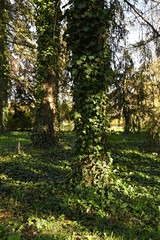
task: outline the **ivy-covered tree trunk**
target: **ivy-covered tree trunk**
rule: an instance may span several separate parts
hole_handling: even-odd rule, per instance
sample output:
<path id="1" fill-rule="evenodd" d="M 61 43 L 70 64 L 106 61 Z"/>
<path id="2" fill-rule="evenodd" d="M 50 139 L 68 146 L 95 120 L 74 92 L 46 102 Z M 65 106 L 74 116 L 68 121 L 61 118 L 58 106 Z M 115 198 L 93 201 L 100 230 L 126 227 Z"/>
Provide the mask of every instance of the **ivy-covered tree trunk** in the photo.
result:
<path id="1" fill-rule="evenodd" d="M 8 56 L 7 49 L 7 35 L 6 26 L 7 22 L 6 7 L 6 2 L 5 0 L 1 0 L 0 3 L 0 131 L 4 129 L 3 116 L 3 110 L 7 103 L 7 99 L 8 81 L 8 72 L 9 68 L 7 54 Z"/>
<path id="2" fill-rule="evenodd" d="M 35 123 L 32 138 L 34 145 L 41 147 L 50 146 L 54 145 L 57 140 L 57 105 L 58 83 L 58 70 L 59 40 L 59 26 L 57 18 L 58 13 L 60 0 L 48 0 L 50 1 L 43 0 L 39 1 L 35 0 L 37 9 L 36 19 L 36 23 L 38 39 L 37 41 L 38 45 L 37 65 L 36 82 L 36 95 L 37 107 L 36 112 Z"/>
<path id="3" fill-rule="evenodd" d="M 111 77 L 110 62 L 109 39 L 107 33 L 109 30 L 109 23 L 110 15 L 107 9 L 104 9 L 104 0 L 94 0 L 96 1 L 88 0 L 74 0 L 68 16 L 68 30 L 66 35 L 68 43 L 68 46 L 72 53 L 71 56 L 71 63 L 72 77 L 74 85 L 74 91 L 73 95 L 74 99 L 75 124 L 76 140 L 75 153 L 76 151 L 75 166 L 74 170 L 76 179 L 79 178 L 86 186 L 96 186 L 103 187 L 107 182 L 109 170 L 109 161 L 107 139 L 107 124 L 108 120 L 107 113 L 107 82 L 109 82 Z"/>

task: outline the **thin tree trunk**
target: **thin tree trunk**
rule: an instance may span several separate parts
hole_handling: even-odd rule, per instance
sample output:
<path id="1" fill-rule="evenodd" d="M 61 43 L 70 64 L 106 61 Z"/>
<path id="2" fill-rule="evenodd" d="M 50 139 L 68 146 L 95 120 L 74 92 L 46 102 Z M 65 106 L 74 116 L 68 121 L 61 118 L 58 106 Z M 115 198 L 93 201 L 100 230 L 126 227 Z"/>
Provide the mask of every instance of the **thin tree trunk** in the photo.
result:
<path id="1" fill-rule="evenodd" d="M 6 4 L 5 0 L 1 0 L 0 3 L 0 131 L 4 129 L 3 118 L 3 110 L 7 103 L 7 97 L 8 79 L 8 68 L 7 51 L 7 41 L 6 26 L 7 18 L 6 20 L 5 10 Z"/>

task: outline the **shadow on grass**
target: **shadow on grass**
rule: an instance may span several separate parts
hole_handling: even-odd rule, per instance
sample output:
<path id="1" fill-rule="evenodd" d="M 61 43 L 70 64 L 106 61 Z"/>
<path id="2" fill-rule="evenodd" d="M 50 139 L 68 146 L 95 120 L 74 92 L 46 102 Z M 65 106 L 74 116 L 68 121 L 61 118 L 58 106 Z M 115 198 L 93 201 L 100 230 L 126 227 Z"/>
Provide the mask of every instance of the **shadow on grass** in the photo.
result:
<path id="1" fill-rule="evenodd" d="M 1 179 L 0 191 L 2 195 L 0 202 L 4 210 L 10 208 L 15 222 L 19 223 L 17 228 L 11 225 L 7 231 L 18 231 L 18 226 L 23 226 L 22 231 L 24 234 L 25 239 L 58 239 L 67 239 L 67 235 L 74 239 L 85 239 L 86 234 L 97 234 L 102 237 L 113 235 L 118 238 L 123 237 L 123 240 L 132 239 L 147 239 L 151 238 L 158 240 L 157 227 L 158 210 L 156 204 L 158 199 L 154 199 L 153 205 L 153 195 L 142 194 L 142 192 L 126 193 L 123 188 L 123 184 L 118 188 L 115 184 L 107 187 L 102 208 L 102 201 L 99 195 L 87 188 L 80 189 L 75 191 L 69 183 L 69 177 L 71 173 L 71 167 L 70 162 L 72 158 L 72 148 L 73 136 L 65 134 L 59 146 L 54 149 L 48 149 L 48 151 L 34 151 L 30 154 L 26 154 L 16 155 L 14 151 L 6 155 L 1 157 L 0 169 Z M 116 144 L 114 155 L 114 164 L 123 170 L 118 173 L 128 185 L 128 178 L 132 179 L 130 184 L 135 183 L 148 187 L 153 185 L 158 186 L 158 179 L 149 179 L 137 174 L 143 172 L 146 174 L 153 174 L 158 178 L 158 163 L 150 157 L 146 158 L 137 153 L 121 153 Z M 48 231 L 47 220 L 49 216 L 55 216 L 51 226 L 52 230 Z M 133 175 L 123 177 L 123 173 L 129 172 L 134 172 Z M 146 226 L 150 224 L 150 229 Z M 17 137 L 18 141 L 21 138 Z"/>
<path id="2" fill-rule="evenodd" d="M 125 150 L 123 149 L 130 150 L 138 150 L 142 152 L 149 153 L 153 152 L 155 151 L 160 153 L 160 149 L 158 145 L 153 144 L 151 139 L 147 132 L 141 132 L 143 133 L 135 132 L 137 133 L 129 132 L 130 133 L 121 132 L 115 133 L 117 132 L 110 134 L 111 145 L 115 148 L 113 149 L 118 149 Z"/>
<path id="3" fill-rule="evenodd" d="M 159 175 L 160 177 L 160 161 L 159 157 L 155 157 L 155 156 L 152 157 L 144 156 L 143 153 L 138 152 L 140 153 L 134 152 L 132 149 L 132 152 L 125 152 L 127 151 L 122 152 L 119 148 L 119 150 L 116 149 L 113 153 L 112 156 L 114 160 L 114 167 L 117 168 L 117 167 L 121 168 L 121 172 L 120 175 L 122 175 L 124 171 L 124 178 L 131 178 L 131 180 L 145 186 L 152 186 L 159 185 L 160 187 Z"/>

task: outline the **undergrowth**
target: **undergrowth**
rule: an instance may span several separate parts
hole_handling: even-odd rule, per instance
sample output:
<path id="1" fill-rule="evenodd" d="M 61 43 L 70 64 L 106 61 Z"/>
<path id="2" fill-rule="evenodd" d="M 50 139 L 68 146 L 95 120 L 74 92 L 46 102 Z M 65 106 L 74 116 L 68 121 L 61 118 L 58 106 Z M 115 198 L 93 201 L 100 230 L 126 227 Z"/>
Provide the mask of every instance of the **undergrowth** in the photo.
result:
<path id="1" fill-rule="evenodd" d="M 70 179 L 72 167 L 72 150 L 74 143 L 74 135 L 70 132 L 64 132 L 60 139 L 59 145 L 53 148 L 42 150 L 34 150 L 29 139 L 29 133 L 23 132 L 10 132 L 12 133 L 0 136 L 0 240 L 27 240 L 31 239 L 42 240 L 60 240 L 64 239 L 69 240 L 93 239 L 100 240 L 160 240 L 160 161 L 158 149 L 151 145 L 145 133 L 137 134 L 111 133 L 111 154 L 113 161 L 112 175 L 103 195 L 103 197 L 93 188 L 82 188 L 80 184 L 73 188 Z"/>

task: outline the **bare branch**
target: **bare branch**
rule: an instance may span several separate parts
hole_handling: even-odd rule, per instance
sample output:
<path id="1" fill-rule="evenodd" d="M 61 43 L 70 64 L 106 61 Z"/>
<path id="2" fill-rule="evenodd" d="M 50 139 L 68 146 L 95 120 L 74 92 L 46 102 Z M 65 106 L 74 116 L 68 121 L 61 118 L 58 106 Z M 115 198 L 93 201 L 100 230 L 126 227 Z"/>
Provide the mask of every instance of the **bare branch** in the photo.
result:
<path id="1" fill-rule="evenodd" d="M 160 37 L 160 34 L 159 33 L 149 21 L 136 9 L 136 7 L 127 0 L 124 0 L 124 2 L 128 4 L 134 11 L 136 13 L 137 13 L 140 18 L 151 27 L 154 33 L 155 38 Z"/>
<path id="2" fill-rule="evenodd" d="M 134 44 L 131 45 L 134 47 L 139 47 L 144 46 L 152 41 L 156 39 L 156 37 L 153 37 L 149 38 L 150 39 L 143 41 L 145 40 L 142 40 Z"/>

